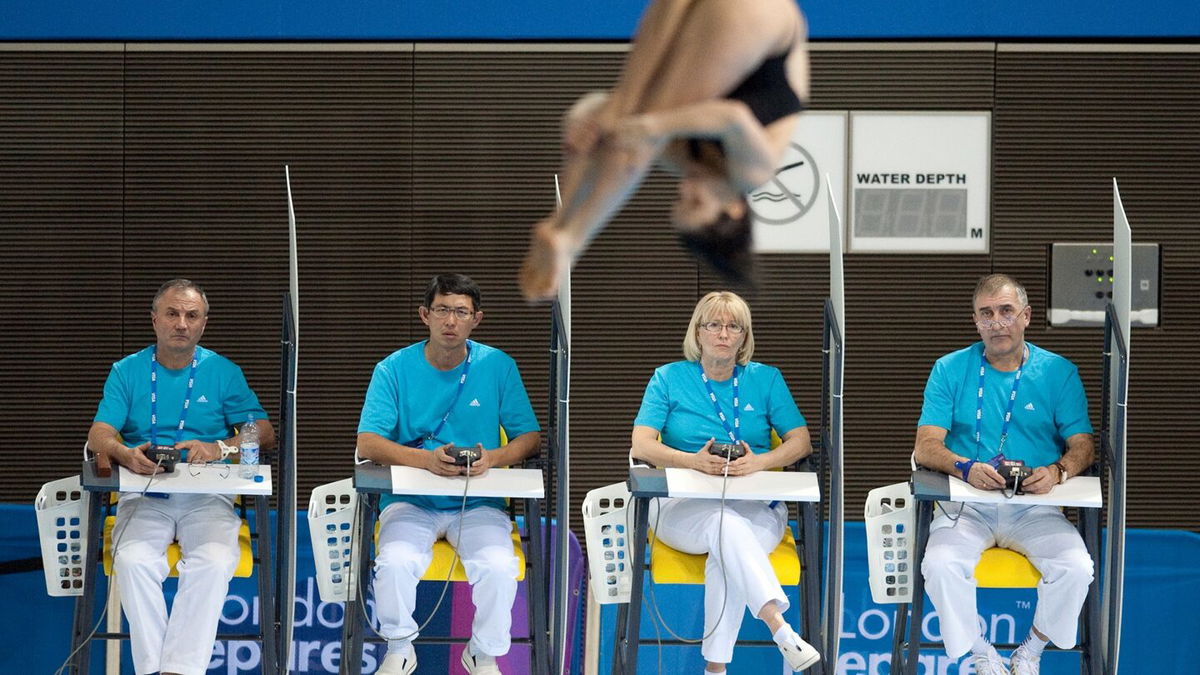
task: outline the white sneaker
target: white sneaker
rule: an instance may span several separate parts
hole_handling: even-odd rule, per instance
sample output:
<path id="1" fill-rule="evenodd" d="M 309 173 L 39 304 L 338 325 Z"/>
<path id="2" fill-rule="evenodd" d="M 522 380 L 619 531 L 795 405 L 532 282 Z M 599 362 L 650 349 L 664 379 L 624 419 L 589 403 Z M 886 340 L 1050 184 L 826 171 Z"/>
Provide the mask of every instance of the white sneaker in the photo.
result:
<path id="1" fill-rule="evenodd" d="M 380 666 L 376 671 L 376 675 L 411 675 L 415 672 L 417 664 L 415 653 L 404 655 L 394 652 L 389 652 Z"/>
<path id="2" fill-rule="evenodd" d="M 1040 669 L 1040 655 L 1035 656 L 1031 655 L 1021 646 L 1012 653 L 1010 666 L 1012 675 L 1039 675 Z"/>
<path id="3" fill-rule="evenodd" d="M 973 662 L 976 675 L 1010 675 L 1010 671 L 994 648 L 989 648 L 989 651 L 983 654 L 978 654 L 973 656 Z"/>
<path id="4" fill-rule="evenodd" d="M 498 667 L 495 657 L 482 654 L 473 654 L 469 646 L 463 650 L 461 660 L 462 665 L 470 675 L 502 675 L 501 671 Z"/>
<path id="5" fill-rule="evenodd" d="M 783 643 L 777 645 L 787 666 L 796 672 L 802 671 L 812 666 L 820 660 L 820 656 L 817 650 L 793 631 Z"/>

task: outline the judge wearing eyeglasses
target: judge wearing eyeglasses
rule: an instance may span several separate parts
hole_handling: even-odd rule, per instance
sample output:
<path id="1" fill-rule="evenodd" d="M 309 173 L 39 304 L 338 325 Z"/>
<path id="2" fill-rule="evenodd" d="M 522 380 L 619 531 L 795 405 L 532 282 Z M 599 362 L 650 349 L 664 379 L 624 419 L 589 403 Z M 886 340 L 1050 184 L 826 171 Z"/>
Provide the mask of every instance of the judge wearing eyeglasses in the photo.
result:
<path id="1" fill-rule="evenodd" d="M 707 293 L 696 305 L 683 341 L 684 360 L 658 367 L 648 385 L 632 431 L 632 457 L 657 466 L 688 468 L 712 475 L 745 476 L 759 471 L 789 466 L 812 452 L 808 429 L 778 368 L 751 361 L 754 349 L 750 310 L 743 299 L 729 291 Z M 778 546 L 787 523 L 787 508 L 781 503 L 739 500 L 669 498 L 652 501 L 649 519 L 659 541 L 688 554 L 708 554 L 705 570 L 704 637 L 701 649 L 708 673 L 726 673 L 746 608 L 767 625 L 787 664 L 794 671 L 804 670 L 819 660 L 819 653 L 798 635 L 782 616 L 789 603 L 768 560 L 768 553 Z M 716 444 L 738 445 L 746 453 L 733 461 L 709 451 Z M 770 449 L 772 428 L 782 439 L 780 446 Z"/>
<path id="2" fill-rule="evenodd" d="M 1085 394 L 1076 366 L 1064 357 L 1024 341 L 1032 314 L 1025 288 L 1009 275 L 993 274 L 980 279 L 973 294 L 973 320 L 982 341 L 939 358 L 928 378 L 916 437 L 915 458 L 920 465 L 955 476 L 982 490 L 999 490 L 1005 487 L 1000 460 L 1021 461 L 1033 471 L 1022 483 L 1023 492 L 1040 495 L 1090 467 L 1094 460 L 1094 447 Z M 979 503 L 946 503 L 933 522 L 922 566 L 927 591 L 939 615 L 946 652 L 954 659 L 970 651 L 978 675 L 1010 675 L 1037 675 L 1043 649 L 1050 640 L 1063 649 L 1075 646 L 1077 619 L 1093 576 L 1093 563 L 1078 531 L 1056 506 Z M 1008 667 L 978 627 L 974 570 L 983 551 L 995 545 L 1023 553 L 1040 572 L 1037 607 L 1028 637 L 1013 654 Z"/>
<path id="3" fill-rule="evenodd" d="M 365 397 L 357 437 L 359 455 L 381 464 L 419 467 L 439 476 L 480 475 L 491 467 L 514 465 L 539 451 L 540 429 L 514 360 L 503 351 L 468 339 L 482 320 L 480 287 L 470 278 L 460 274 L 444 274 L 431 279 L 418 314 L 430 333 L 428 339 L 398 350 L 376 365 Z M 388 639 L 387 655 L 376 672 L 381 675 L 409 675 L 417 669 L 417 657 L 412 643 L 419 631 L 414 617 L 417 582 L 431 563 L 434 541 L 444 536 L 455 548 L 470 582 L 475 610 L 471 637 L 461 659 L 465 671 L 475 675 L 500 675 L 497 658 L 509 652 L 512 608 L 517 588 L 517 563 L 510 537 L 512 525 L 502 498 L 387 495 L 382 497 L 375 577 L 376 610 L 382 635 Z M 454 446 L 475 446 L 480 456 L 468 466 L 458 466 L 446 452 Z M 511 440 L 501 446 L 501 426 Z"/>

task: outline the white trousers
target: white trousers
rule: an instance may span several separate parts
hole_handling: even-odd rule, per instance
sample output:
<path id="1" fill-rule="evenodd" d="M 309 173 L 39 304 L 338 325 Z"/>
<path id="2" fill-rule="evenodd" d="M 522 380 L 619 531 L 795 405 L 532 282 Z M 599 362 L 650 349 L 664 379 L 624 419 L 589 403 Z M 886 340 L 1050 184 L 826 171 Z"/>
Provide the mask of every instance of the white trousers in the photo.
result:
<path id="1" fill-rule="evenodd" d="M 202 675 L 207 671 L 228 586 L 240 556 L 237 538 L 240 522 L 228 497 L 214 495 L 172 494 L 168 500 L 129 493 L 121 497 L 114 531 L 115 547 L 114 566 L 125 612 L 130 627 L 132 652 L 135 669 L 139 675 L 160 672 Z M 179 541 L 183 558 L 178 562 L 179 584 L 169 617 L 161 583 L 170 574 L 165 551 L 173 540 Z"/>
<path id="2" fill-rule="evenodd" d="M 511 613 L 517 587 L 518 558 L 514 555 L 511 537 L 512 523 L 506 512 L 484 505 L 463 512 L 460 533 L 459 510 L 448 511 L 428 510 L 406 502 L 391 504 L 381 513 L 378 550 L 375 566 L 375 601 L 382 635 L 388 638 L 391 649 L 417 638 L 418 623 L 414 619 L 417 584 L 432 560 L 432 545 L 443 536 L 456 549 L 472 588 L 472 599 L 476 609 L 472 625 L 471 649 L 474 653 L 498 656 L 508 653 L 511 642 Z"/>
<path id="3" fill-rule="evenodd" d="M 666 498 L 653 500 L 649 512 L 649 522 L 658 539 L 675 549 L 690 554 L 708 554 L 705 570 L 704 609 L 704 634 L 709 636 L 703 641 L 701 653 L 708 662 L 730 663 L 746 608 L 755 616 L 769 601 L 776 601 L 781 611 L 786 610 L 789 603 L 769 562 L 768 553 L 778 546 L 787 522 L 787 506 L 781 503 L 772 508 L 765 502 L 738 500 L 725 501 L 723 521 L 721 517 L 721 501 L 713 499 L 679 499 Z M 722 557 L 730 563 L 723 565 Z"/>
<path id="4" fill-rule="evenodd" d="M 953 659 L 965 654 L 981 633 L 977 615 L 975 569 L 983 551 L 994 546 L 1010 549 L 1026 556 L 1042 575 L 1037 590 L 1038 600 L 1032 625 L 1061 648 L 1071 648 L 1076 644 L 1078 618 L 1093 576 L 1093 562 L 1079 533 L 1057 507 L 999 504 L 972 504 L 943 503 L 947 510 L 934 519 L 922 566 L 928 594 L 937 611 L 946 652 Z"/>

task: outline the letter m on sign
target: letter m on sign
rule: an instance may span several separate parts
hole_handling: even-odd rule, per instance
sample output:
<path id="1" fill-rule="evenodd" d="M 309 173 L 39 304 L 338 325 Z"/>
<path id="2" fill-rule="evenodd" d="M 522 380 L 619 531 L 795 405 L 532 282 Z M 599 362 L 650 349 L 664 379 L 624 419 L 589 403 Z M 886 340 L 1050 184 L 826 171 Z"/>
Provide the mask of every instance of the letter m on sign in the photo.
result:
<path id="1" fill-rule="evenodd" d="M 979 239 L 983 237 L 983 228 L 976 228 L 974 227 L 970 229 L 970 238 L 975 239 Z"/>

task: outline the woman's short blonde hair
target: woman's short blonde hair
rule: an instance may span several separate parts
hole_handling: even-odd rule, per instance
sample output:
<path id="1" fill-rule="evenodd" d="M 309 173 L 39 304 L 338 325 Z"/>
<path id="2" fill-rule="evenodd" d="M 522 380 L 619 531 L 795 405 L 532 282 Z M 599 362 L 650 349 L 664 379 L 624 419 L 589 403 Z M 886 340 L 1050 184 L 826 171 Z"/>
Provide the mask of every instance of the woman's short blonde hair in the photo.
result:
<path id="1" fill-rule="evenodd" d="M 751 359 L 754 351 L 754 342 L 750 310 L 746 302 L 737 294 L 727 291 L 713 291 L 701 298 L 694 309 L 683 343 L 683 353 L 686 360 L 697 361 L 701 358 L 701 349 L 698 337 L 702 324 L 727 317 L 744 328 L 744 339 L 737 353 L 736 362 L 744 367 Z"/>

